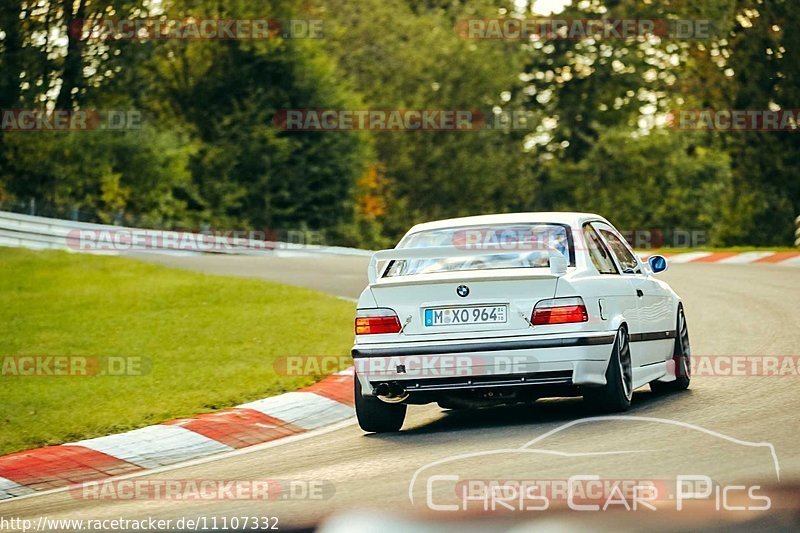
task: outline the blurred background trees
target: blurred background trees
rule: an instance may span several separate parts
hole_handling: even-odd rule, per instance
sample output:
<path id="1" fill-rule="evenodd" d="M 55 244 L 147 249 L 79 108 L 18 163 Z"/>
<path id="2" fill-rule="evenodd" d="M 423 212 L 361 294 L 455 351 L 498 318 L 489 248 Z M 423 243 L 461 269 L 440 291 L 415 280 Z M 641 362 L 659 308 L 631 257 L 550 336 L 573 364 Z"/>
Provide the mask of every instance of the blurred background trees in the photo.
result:
<path id="1" fill-rule="evenodd" d="M 668 127 L 665 115 L 678 109 L 800 109 L 800 33 L 791 21 L 800 18 L 800 3 L 793 0 L 582 0 L 532 3 L 484 0 L 362 0 L 350 2 L 334 0 L 6 0 L 0 7 L 0 109 L 136 109 L 144 114 L 142 130 L 41 133 L 0 131 L 0 207 L 35 201 L 63 217 L 78 212 L 86 219 L 162 227 L 213 227 L 323 230 L 331 243 L 372 247 L 389 246 L 413 223 L 443 217 L 527 210 L 575 210 L 600 212 L 624 229 L 679 228 L 706 232 L 709 245 L 791 245 L 794 217 L 800 213 L 800 184 L 792 164 L 800 149 L 797 132 L 689 132 Z M 454 29 L 460 18 L 542 17 L 544 7 L 565 4 L 559 18 L 606 18 L 711 19 L 717 30 L 712 39 L 491 41 L 462 39 Z M 277 110 L 292 108 L 333 109 L 479 109 L 488 114 L 525 111 L 533 119 L 529 129 L 487 129 L 475 132 L 285 132 L 272 123 Z M 67 31 L 71 20 L 99 18 L 189 18 L 323 19 L 323 39 L 213 40 L 118 40 L 85 38 Z"/>

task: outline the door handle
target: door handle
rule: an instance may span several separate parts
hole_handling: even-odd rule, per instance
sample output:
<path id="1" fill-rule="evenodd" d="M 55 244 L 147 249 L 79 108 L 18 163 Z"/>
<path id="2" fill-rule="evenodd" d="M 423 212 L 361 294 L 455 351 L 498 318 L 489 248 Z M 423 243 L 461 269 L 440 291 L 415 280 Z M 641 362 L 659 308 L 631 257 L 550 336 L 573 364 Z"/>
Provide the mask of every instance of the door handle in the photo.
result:
<path id="1" fill-rule="evenodd" d="M 636 291 L 637 297 L 643 297 L 644 295 L 643 291 L 641 289 L 637 289 Z"/>

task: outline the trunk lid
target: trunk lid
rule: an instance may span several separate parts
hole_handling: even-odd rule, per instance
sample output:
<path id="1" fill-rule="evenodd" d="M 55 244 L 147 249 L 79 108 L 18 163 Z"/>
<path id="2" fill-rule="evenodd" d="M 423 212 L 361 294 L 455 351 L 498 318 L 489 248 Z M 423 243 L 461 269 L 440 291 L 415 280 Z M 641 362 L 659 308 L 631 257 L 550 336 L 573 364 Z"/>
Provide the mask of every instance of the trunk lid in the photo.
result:
<path id="1" fill-rule="evenodd" d="M 558 277 L 546 268 L 513 268 L 478 271 L 449 272 L 401 276 L 381 279 L 371 284 L 370 289 L 379 307 L 386 307 L 395 310 L 404 328 L 401 334 L 405 337 L 420 337 L 434 335 L 471 337 L 477 333 L 512 334 L 531 329 L 529 322 L 534 305 L 540 300 L 555 297 Z"/>

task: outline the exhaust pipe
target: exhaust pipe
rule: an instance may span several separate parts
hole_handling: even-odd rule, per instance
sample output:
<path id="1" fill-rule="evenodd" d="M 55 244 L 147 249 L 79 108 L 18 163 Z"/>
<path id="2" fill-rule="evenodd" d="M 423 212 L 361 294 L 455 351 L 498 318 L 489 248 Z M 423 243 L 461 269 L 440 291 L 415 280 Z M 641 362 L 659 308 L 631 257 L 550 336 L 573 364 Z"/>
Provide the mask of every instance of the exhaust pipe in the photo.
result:
<path id="1" fill-rule="evenodd" d="M 395 381 L 390 383 L 389 384 L 390 395 L 397 397 L 402 396 L 406 394 L 405 389 L 402 385 Z"/>
<path id="2" fill-rule="evenodd" d="M 396 382 L 380 382 L 375 388 L 375 395 L 382 401 L 386 403 L 399 403 L 406 400 L 409 396 L 404 387 L 395 381 Z"/>

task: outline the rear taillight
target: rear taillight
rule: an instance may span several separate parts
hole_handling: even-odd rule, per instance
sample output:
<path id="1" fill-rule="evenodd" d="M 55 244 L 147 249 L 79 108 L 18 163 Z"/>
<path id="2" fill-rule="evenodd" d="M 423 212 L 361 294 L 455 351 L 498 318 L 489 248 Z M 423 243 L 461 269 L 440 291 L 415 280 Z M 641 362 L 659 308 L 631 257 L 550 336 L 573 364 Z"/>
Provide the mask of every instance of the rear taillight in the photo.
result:
<path id="1" fill-rule="evenodd" d="M 588 314 L 582 298 L 578 297 L 572 297 L 570 298 L 560 298 L 543 300 L 537 303 L 532 314 L 531 322 L 534 326 L 539 325 L 544 325 L 574 323 L 584 322 L 588 321 Z"/>
<path id="2" fill-rule="evenodd" d="M 359 335 L 397 333 L 401 331 L 401 324 L 397 315 L 392 309 L 384 308 L 379 308 L 375 309 L 362 309 L 357 311 L 355 322 L 355 334 Z"/>

